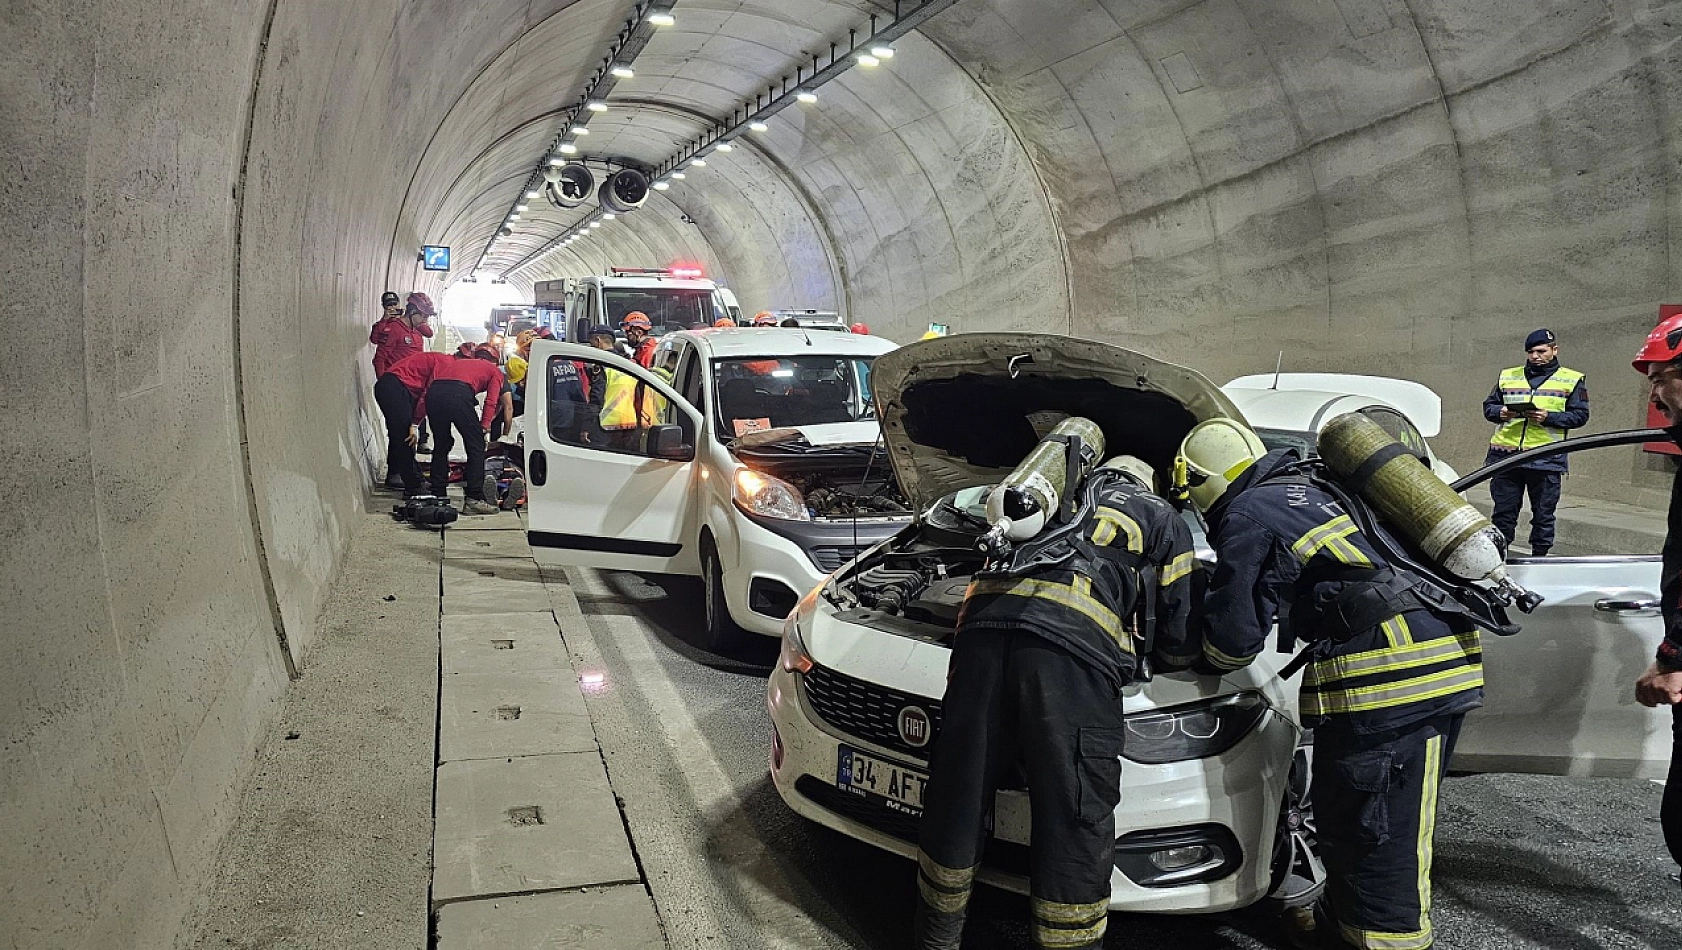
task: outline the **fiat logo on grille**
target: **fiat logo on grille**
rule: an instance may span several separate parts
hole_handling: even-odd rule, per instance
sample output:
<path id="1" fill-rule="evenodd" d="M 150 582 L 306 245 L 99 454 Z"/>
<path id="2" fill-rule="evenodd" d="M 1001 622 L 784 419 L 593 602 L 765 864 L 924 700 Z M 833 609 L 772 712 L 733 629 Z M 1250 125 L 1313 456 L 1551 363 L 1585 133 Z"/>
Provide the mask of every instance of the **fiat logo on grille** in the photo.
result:
<path id="1" fill-rule="evenodd" d="M 925 710 L 916 706 L 907 706 L 900 710 L 897 720 L 898 734 L 902 741 L 914 748 L 921 748 L 927 745 L 931 738 L 931 719 Z"/>

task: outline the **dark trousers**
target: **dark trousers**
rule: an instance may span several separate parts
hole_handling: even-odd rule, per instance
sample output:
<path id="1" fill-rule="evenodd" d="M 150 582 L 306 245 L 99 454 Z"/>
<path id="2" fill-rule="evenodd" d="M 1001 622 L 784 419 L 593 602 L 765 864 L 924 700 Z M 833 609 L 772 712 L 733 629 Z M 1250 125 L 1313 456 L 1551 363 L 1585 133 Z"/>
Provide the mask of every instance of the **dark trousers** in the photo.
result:
<path id="1" fill-rule="evenodd" d="M 454 446 L 452 427 L 459 433 L 467 454 L 463 488 L 467 498 L 483 500 L 486 447 L 485 434 L 480 424 L 480 414 L 476 405 L 476 395 L 468 384 L 452 380 L 441 380 L 431 384 L 427 392 L 427 416 L 433 429 L 434 447 L 430 470 L 430 488 L 432 494 L 442 496 L 446 493 L 449 480 L 449 455 Z"/>
<path id="2" fill-rule="evenodd" d="M 1661 805 L 1661 825 L 1665 840 L 1673 859 L 1682 866 L 1682 706 L 1673 706 L 1673 744 L 1672 757 Z"/>
<path id="3" fill-rule="evenodd" d="M 1033 940 L 1040 947 L 1073 948 L 1101 945 L 1107 922 L 1114 843 L 1114 811 L 1120 799 L 1121 752 L 1124 732 L 1121 695 L 1114 680 L 1055 645 L 1031 633 L 967 628 L 958 636 L 921 819 L 916 943 L 923 950 L 957 947 L 1000 775 L 1019 760 L 1029 777 L 1031 817 L 1030 884 Z"/>
<path id="4" fill-rule="evenodd" d="M 1326 865 L 1331 910 L 1342 938 L 1354 947 L 1390 950 L 1425 950 L 1433 945 L 1430 878 L 1439 788 L 1464 714 L 1433 717 L 1396 731 L 1357 736 L 1330 727 L 1316 730 L 1313 765 L 1313 788 L 1320 855 Z"/>
<path id="5" fill-rule="evenodd" d="M 414 450 L 408 441 L 409 430 L 414 423 L 414 400 L 409 391 L 395 375 L 386 373 L 377 380 L 374 389 L 375 399 L 385 420 L 388 438 L 388 465 L 390 473 L 401 479 L 405 496 L 413 496 L 422 493 L 422 478 L 416 463 Z"/>
<path id="6" fill-rule="evenodd" d="M 1561 494 L 1562 472 L 1520 468 L 1494 477 L 1489 482 L 1494 509 L 1491 520 L 1510 545 L 1515 538 L 1523 497 L 1528 491 L 1531 508 L 1531 527 L 1529 542 L 1533 553 L 1539 556 L 1553 546 L 1555 538 L 1555 510 Z"/>

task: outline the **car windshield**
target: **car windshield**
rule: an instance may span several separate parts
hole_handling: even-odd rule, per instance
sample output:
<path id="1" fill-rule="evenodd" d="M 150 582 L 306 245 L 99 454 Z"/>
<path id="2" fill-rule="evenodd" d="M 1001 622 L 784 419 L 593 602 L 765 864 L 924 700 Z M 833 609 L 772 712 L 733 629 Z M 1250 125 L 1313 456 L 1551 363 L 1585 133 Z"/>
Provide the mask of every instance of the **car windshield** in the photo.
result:
<path id="1" fill-rule="evenodd" d="M 870 358 L 800 354 L 796 356 L 721 359 L 713 361 L 713 383 L 720 438 L 727 441 L 753 430 L 857 421 L 875 418 L 867 387 Z"/>
<path id="2" fill-rule="evenodd" d="M 1271 451 L 1283 448 L 1295 449 L 1304 458 L 1316 454 L 1317 440 L 1315 433 L 1304 431 L 1263 428 L 1257 428 L 1255 431 L 1267 449 Z"/>
<path id="3" fill-rule="evenodd" d="M 687 329 L 694 325 L 711 326 L 718 316 L 715 312 L 714 295 L 711 290 L 652 287 L 625 289 L 605 289 L 604 296 L 608 324 L 617 328 L 629 313 L 640 311 L 648 317 L 653 325 L 653 334 L 658 336 L 668 332 Z"/>

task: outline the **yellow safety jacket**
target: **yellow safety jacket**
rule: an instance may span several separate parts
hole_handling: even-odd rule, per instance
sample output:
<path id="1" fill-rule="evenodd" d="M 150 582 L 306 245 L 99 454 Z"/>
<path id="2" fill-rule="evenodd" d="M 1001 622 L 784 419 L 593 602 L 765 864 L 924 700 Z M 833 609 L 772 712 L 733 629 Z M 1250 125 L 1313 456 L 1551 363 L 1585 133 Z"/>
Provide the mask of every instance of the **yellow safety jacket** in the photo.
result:
<path id="1" fill-rule="evenodd" d="M 1562 367 L 1533 389 L 1526 376 L 1524 365 L 1503 370 L 1496 385 L 1506 407 L 1527 402 L 1548 412 L 1565 412 L 1571 392 L 1584 377 L 1583 373 Z M 1553 443 L 1566 437 L 1564 429 L 1516 417 L 1501 424 L 1490 440 L 1490 447 L 1507 452 L 1525 450 Z"/>
<path id="2" fill-rule="evenodd" d="M 607 368 L 603 405 L 599 416 L 602 429 L 611 431 L 650 427 L 658 421 L 658 404 L 660 397 L 653 389 L 640 384 L 635 376 Z"/>

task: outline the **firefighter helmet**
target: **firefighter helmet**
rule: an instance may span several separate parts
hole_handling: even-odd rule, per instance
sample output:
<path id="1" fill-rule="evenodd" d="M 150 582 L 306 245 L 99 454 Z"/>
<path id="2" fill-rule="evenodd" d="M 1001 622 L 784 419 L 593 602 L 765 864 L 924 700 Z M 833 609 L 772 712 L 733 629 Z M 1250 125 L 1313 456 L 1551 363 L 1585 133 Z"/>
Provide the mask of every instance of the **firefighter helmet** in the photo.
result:
<path id="1" fill-rule="evenodd" d="M 778 321 L 775 315 L 768 311 L 760 311 L 754 315 L 751 325 L 757 327 L 778 326 Z"/>
<path id="2" fill-rule="evenodd" d="M 850 328 L 850 332 L 855 334 L 868 335 L 870 331 L 867 325 L 862 322 L 856 322 L 851 324 Z"/>
<path id="3" fill-rule="evenodd" d="M 1651 364 L 1668 362 L 1682 358 L 1682 314 L 1676 314 L 1659 323 L 1649 335 L 1632 362 L 1634 369 L 1644 375 L 1648 373 Z"/>
<path id="4" fill-rule="evenodd" d="M 648 316 L 644 313 L 640 311 L 631 311 L 623 320 L 621 324 L 622 328 L 628 329 L 633 328 L 640 328 L 647 331 L 652 329 L 652 324 Z"/>
<path id="5" fill-rule="evenodd" d="M 1268 451 L 1260 439 L 1250 428 L 1231 418 L 1217 417 L 1200 423 L 1191 430 L 1182 442 L 1176 459 L 1173 482 L 1176 494 L 1188 498 L 1199 511 L 1206 512 L 1218 502 L 1233 482 Z"/>
<path id="6" fill-rule="evenodd" d="M 1138 457 L 1130 455 L 1118 455 L 1105 461 L 1101 467 L 1119 471 L 1132 479 L 1145 489 L 1155 492 L 1155 471 L 1150 465 Z"/>
<path id="7" fill-rule="evenodd" d="M 406 309 L 411 312 L 432 316 L 436 314 L 436 309 L 428 294 L 421 292 L 412 292 L 408 295 Z"/>
<path id="8" fill-rule="evenodd" d="M 713 322 L 713 328 L 732 328 L 737 326 L 736 322 L 731 318 L 727 316 L 725 317 L 720 317 Z"/>
<path id="9" fill-rule="evenodd" d="M 500 364 L 501 360 L 501 354 L 497 348 L 488 344 L 484 344 L 477 347 L 473 350 L 472 356 L 476 358 L 485 360 L 495 363 Z"/>

